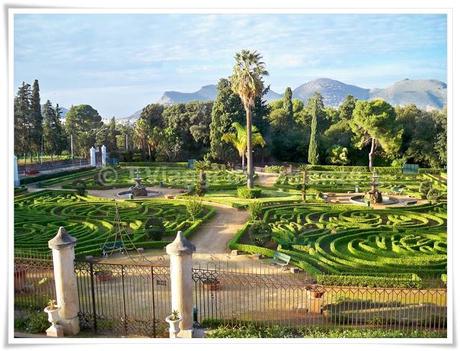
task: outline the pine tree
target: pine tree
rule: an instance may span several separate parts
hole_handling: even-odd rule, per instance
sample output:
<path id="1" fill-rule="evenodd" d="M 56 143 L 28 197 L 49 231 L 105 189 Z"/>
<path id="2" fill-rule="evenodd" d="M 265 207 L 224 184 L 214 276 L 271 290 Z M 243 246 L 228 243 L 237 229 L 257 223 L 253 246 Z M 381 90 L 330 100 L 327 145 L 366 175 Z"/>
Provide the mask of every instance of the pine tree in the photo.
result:
<path id="1" fill-rule="evenodd" d="M 40 92 L 38 80 L 35 80 L 33 84 L 32 90 L 31 103 L 31 128 L 32 126 L 31 134 L 31 147 L 32 151 L 38 153 L 42 151 L 43 145 L 43 119 L 41 111 L 40 96 Z"/>
<path id="2" fill-rule="evenodd" d="M 43 146 L 44 152 L 48 155 L 58 155 L 63 151 L 65 143 L 65 137 L 63 134 L 63 130 L 60 119 L 60 109 L 58 104 L 54 109 L 49 99 L 43 106 Z"/>

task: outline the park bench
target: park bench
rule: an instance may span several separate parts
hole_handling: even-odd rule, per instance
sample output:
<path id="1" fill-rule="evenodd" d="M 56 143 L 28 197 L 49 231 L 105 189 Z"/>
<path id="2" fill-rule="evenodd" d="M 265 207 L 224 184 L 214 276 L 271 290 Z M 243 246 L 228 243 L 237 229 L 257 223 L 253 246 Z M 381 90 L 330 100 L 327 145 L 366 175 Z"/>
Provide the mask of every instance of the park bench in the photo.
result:
<path id="1" fill-rule="evenodd" d="M 123 245 L 122 241 L 116 241 L 112 243 L 107 243 L 102 246 L 102 252 L 103 256 L 106 256 L 108 252 L 117 251 L 122 251 L 123 249 Z"/>
<path id="2" fill-rule="evenodd" d="M 272 264 L 276 264 L 282 266 L 287 266 L 289 263 L 291 258 L 289 255 L 276 251 L 274 255 L 272 260 Z"/>

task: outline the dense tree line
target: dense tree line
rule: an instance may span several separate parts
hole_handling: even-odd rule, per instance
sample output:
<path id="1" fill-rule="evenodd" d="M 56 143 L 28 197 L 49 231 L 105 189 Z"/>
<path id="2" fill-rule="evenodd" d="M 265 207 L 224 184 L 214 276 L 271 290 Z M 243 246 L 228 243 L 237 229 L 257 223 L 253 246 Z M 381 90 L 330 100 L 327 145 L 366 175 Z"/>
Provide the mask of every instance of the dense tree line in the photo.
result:
<path id="1" fill-rule="evenodd" d="M 246 110 L 240 96 L 234 92 L 230 79 L 223 78 L 218 82 L 215 102 L 193 102 L 176 104 L 169 106 L 150 104 L 144 107 L 139 119 L 132 124 L 116 122 L 115 118 L 104 124 L 97 110 L 88 105 L 72 106 L 63 120 L 60 106 L 47 101 L 41 106 L 39 84 L 37 80 L 31 85 L 24 83 L 19 87 L 14 102 L 15 154 L 34 158 L 41 153 L 51 155 L 70 154 L 72 139 L 74 156 L 87 157 L 91 146 L 106 145 L 112 156 L 127 161 L 153 160 L 158 161 L 174 161 L 192 158 L 240 164 L 242 160 L 242 149 L 235 146 L 245 144 L 246 122 Z M 282 98 L 268 103 L 259 96 L 254 98 L 251 119 L 257 133 L 258 141 L 253 149 L 254 163 L 259 164 L 274 162 L 292 162 L 316 164 L 357 165 L 400 165 L 404 163 L 415 163 L 427 167 L 445 167 L 447 162 L 447 110 L 423 111 L 412 105 L 394 107 L 382 100 L 360 101 L 349 95 L 338 108 L 324 106 L 322 97 L 318 92 L 306 101 L 292 99 L 292 90 L 287 88 Z M 238 143 L 223 140 L 231 140 L 232 134 Z"/>

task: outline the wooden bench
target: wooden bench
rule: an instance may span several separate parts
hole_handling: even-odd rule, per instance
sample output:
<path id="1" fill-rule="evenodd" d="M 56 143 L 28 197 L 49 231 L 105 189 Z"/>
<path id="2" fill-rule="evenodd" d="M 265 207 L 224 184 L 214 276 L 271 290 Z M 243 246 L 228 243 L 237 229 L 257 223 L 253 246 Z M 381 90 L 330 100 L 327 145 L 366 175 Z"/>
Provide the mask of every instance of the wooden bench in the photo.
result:
<path id="1" fill-rule="evenodd" d="M 291 258 L 289 255 L 276 251 L 274 255 L 272 260 L 272 264 L 276 264 L 282 266 L 287 266 L 289 263 Z"/>

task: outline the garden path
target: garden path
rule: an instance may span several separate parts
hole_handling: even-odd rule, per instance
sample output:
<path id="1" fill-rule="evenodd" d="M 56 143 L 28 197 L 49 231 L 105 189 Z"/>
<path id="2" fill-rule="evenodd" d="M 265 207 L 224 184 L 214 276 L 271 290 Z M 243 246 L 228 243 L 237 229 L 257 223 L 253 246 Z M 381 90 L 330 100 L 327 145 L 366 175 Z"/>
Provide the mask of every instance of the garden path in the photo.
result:
<path id="1" fill-rule="evenodd" d="M 205 204 L 213 206 L 216 211 L 215 216 L 201 226 L 199 230 L 193 235 L 191 240 L 196 247 L 197 253 L 220 254 L 228 253 L 230 251 L 227 246 L 228 241 L 232 239 L 235 234 L 244 224 L 248 219 L 249 214 L 245 211 L 241 211 L 225 205 L 214 203 L 210 203 L 206 202 Z"/>

